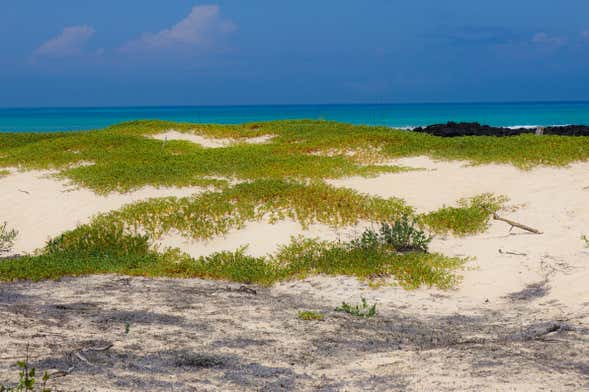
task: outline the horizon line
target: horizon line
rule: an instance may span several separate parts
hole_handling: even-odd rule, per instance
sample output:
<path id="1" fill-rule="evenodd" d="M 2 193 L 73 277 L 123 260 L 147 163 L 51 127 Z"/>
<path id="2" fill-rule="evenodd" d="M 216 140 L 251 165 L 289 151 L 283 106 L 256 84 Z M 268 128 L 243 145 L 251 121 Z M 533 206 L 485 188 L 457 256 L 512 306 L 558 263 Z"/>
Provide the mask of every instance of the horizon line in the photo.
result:
<path id="1" fill-rule="evenodd" d="M 401 105 L 467 105 L 490 104 L 557 104 L 561 103 L 574 104 L 578 104 L 589 103 L 589 100 L 517 100 L 513 101 L 443 101 L 438 102 L 432 101 L 414 102 L 360 103 L 307 103 L 285 104 L 228 104 L 198 105 L 175 105 L 171 104 L 155 105 L 100 105 L 92 106 L 88 105 L 72 106 L 10 106 L 0 107 L 0 110 L 20 110 L 43 109 L 94 109 L 143 108 L 227 108 L 231 107 L 235 108 L 244 107 L 298 107 L 321 106 L 378 106 Z"/>

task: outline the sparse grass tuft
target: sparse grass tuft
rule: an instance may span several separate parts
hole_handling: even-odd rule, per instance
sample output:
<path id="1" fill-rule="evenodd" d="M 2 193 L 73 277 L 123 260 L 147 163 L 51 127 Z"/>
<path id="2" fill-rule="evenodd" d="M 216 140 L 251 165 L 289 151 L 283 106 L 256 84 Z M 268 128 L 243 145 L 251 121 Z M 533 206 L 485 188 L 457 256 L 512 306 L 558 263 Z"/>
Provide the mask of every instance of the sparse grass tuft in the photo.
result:
<path id="1" fill-rule="evenodd" d="M 19 379 L 17 384 L 13 387 L 0 384 L 0 392 L 52 392 L 47 386 L 47 382 L 49 381 L 50 377 L 47 371 L 44 372 L 40 380 L 36 379 L 36 369 L 29 364 L 28 345 L 27 346 L 27 351 L 25 359 L 16 363 L 19 369 Z M 36 382 L 40 381 L 40 383 Z"/>
<path id="2" fill-rule="evenodd" d="M 18 231 L 14 229 L 8 229 L 7 222 L 3 222 L 5 223 L 0 224 L 0 256 L 11 251 L 14 245 L 15 240 L 18 235 Z"/>
<path id="3" fill-rule="evenodd" d="M 471 198 L 459 200 L 459 207 L 444 207 L 440 209 L 420 216 L 419 218 L 420 222 L 426 225 L 434 234 L 452 234 L 458 236 L 463 236 L 475 234 L 483 232 L 488 228 L 488 224 L 493 213 L 501 209 L 507 200 L 505 196 L 497 196 L 490 194 L 482 194 Z"/>
<path id="4" fill-rule="evenodd" d="M 584 242 L 585 242 L 585 245 L 588 249 L 589 247 L 589 237 L 585 235 L 584 235 L 581 237 Z"/>
<path id="5" fill-rule="evenodd" d="M 343 301 L 341 305 L 334 310 L 347 313 L 357 317 L 366 318 L 374 317 L 377 314 L 376 309 L 376 304 L 370 305 L 367 302 L 365 298 L 361 298 L 361 303 L 356 305 L 351 305 Z"/>
<path id="6" fill-rule="evenodd" d="M 2 169 L 0 169 L 0 178 L 5 177 L 11 174 L 12 173 L 8 170 Z"/>
<path id="7" fill-rule="evenodd" d="M 311 311 L 300 311 L 297 316 L 300 320 L 309 321 L 323 321 L 325 317 L 323 314 L 317 312 Z"/>

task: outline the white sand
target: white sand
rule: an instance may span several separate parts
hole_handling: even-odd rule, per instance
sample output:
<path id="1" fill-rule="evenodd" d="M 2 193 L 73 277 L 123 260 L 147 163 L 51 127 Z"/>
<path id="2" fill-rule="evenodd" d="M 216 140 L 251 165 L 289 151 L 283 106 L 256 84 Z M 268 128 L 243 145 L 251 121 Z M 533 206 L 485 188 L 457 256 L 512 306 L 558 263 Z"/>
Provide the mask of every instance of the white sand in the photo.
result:
<path id="1" fill-rule="evenodd" d="M 174 130 L 170 130 L 163 133 L 153 135 L 152 137 L 159 140 L 179 140 L 188 141 L 202 146 L 208 148 L 215 148 L 226 147 L 230 145 L 239 143 L 256 144 L 261 144 L 269 142 L 274 136 L 272 135 L 264 135 L 257 137 L 240 139 L 218 138 L 211 138 L 202 136 L 197 134 L 179 132 Z"/>
<path id="2" fill-rule="evenodd" d="M 112 193 L 107 196 L 100 196 L 87 189 L 72 188 L 64 181 L 60 181 L 50 177 L 51 172 L 31 171 L 27 172 L 16 172 L 0 179 L 0 203 L 3 207 L 0 213 L 0 222 L 7 221 L 9 226 L 18 230 L 19 234 L 14 247 L 14 253 L 27 253 L 43 246 L 47 240 L 79 225 L 89 222 L 91 217 L 96 214 L 118 209 L 129 203 L 155 197 L 176 196 L 180 197 L 202 192 L 204 188 L 198 187 L 170 188 L 162 188 L 146 187 L 136 191 L 124 194 Z"/>
<path id="3" fill-rule="evenodd" d="M 306 228 L 296 221 L 288 219 L 274 223 L 264 221 L 247 223 L 243 229 L 238 230 L 234 229 L 223 236 L 203 241 L 185 238 L 176 233 L 169 233 L 161 238 L 157 243 L 160 247 L 177 247 L 194 257 L 205 256 L 215 252 L 230 251 L 244 247 L 246 254 L 257 257 L 263 256 L 274 253 L 279 247 L 289 244 L 293 237 L 303 236 L 307 238 L 318 238 L 332 241 L 350 239 L 362 232 L 363 225 L 358 225 L 358 227 L 334 228 L 321 224 L 313 224 Z"/>

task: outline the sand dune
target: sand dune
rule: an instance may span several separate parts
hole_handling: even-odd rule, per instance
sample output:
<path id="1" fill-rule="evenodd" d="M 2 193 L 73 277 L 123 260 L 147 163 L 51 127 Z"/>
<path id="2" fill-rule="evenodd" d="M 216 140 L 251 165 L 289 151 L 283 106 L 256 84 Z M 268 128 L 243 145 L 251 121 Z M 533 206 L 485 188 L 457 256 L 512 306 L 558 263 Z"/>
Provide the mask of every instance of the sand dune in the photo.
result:
<path id="1" fill-rule="evenodd" d="M 424 157 L 400 160 L 400 164 L 428 169 L 380 176 L 376 178 L 353 178 L 331 181 L 333 185 L 350 187 L 369 194 L 401 197 L 423 213 L 446 205 L 454 205 L 458 199 L 486 192 L 509 196 L 512 210 L 501 213 L 510 218 L 541 229 L 546 233 L 538 236 L 514 229 L 511 233 L 507 224 L 495 220 L 484 234 L 462 238 L 436 237 L 431 248 L 444 254 L 474 258 L 463 272 L 464 280 L 457 290 L 450 292 L 439 292 L 429 289 L 406 292 L 400 289 L 387 287 L 379 290 L 367 290 L 363 284 L 347 278 L 325 280 L 319 277 L 302 282 L 283 283 L 276 289 L 311 291 L 320 296 L 336 300 L 362 292 L 379 301 L 403 301 L 408 305 L 429 306 L 433 312 L 460 312 L 489 303 L 509 303 L 509 293 L 515 293 L 535 284 L 545 287 L 545 301 L 554 301 L 564 308 L 578 311 L 589 302 L 589 253 L 580 239 L 581 234 L 589 234 L 589 189 L 589 163 L 575 164 L 568 168 L 539 168 L 527 171 L 501 165 L 465 166 L 465 162 L 436 162 Z M 11 207 L 2 211 L 0 218 L 19 230 L 20 234 L 15 247 L 16 252 L 30 252 L 42 246 L 47 239 L 88 221 L 95 214 L 119 208 L 125 204 L 151 197 L 174 195 L 183 196 L 201 192 L 201 188 L 146 188 L 130 193 L 99 196 L 86 189 L 69 189 L 66 183 L 49 177 L 47 172 L 16 172 L 0 180 L 0 203 Z M 195 257 L 223 250 L 233 250 L 248 244 L 247 253 L 258 257 L 273 252 L 294 236 L 301 235 L 329 240 L 348 239 L 362 227 L 335 229 L 322 225 L 313 225 L 305 231 L 297 222 L 287 220 L 273 224 L 253 221 L 240 230 L 233 230 L 224 236 L 205 241 L 187 239 L 173 233 L 166 234 L 157 244 L 178 247 Z M 526 256 L 507 254 L 509 252 L 522 253 Z M 431 295 L 440 295 L 434 302 Z"/>
<path id="2" fill-rule="evenodd" d="M 426 288 L 410 291 L 390 285 L 374 289 L 354 278 L 316 276 L 301 280 L 283 282 L 263 291 L 254 303 L 222 282 L 107 277 L 88 277 L 32 285 L 27 283 L 7 285 L 0 294 L 22 307 L 18 299 L 30 296 L 25 305 L 49 310 L 47 303 L 92 303 L 101 290 L 109 293 L 91 310 L 73 311 L 66 317 L 57 310 L 50 316 L 77 327 L 68 332 L 67 342 L 88 339 L 107 310 L 114 307 L 135 320 L 131 331 L 140 331 L 139 338 L 122 337 L 118 323 L 102 333 L 103 338 L 115 342 L 115 349 L 139 355 L 147 349 L 160 354 L 148 363 L 167 369 L 168 361 L 175 361 L 171 348 L 188 347 L 181 339 L 179 344 L 157 338 L 178 332 L 191 342 L 202 340 L 186 322 L 222 324 L 222 333 L 214 335 L 217 340 L 230 335 L 241 342 L 252 336 L 274 338 L 263 347 L 273 347 L 285 355 L 274 355 L 272 350 L 247 350 L 265 368 L 281 361 L 276 370 L 289 365 L 284 356 L 297 358 L 316 346 L 333 356 L 324 364 L 319 355 L 311 368 L 300 365 L 293 372 L 307 375 L 310 389 L 321 380 L 343 380 L 350 385 L 366 385 L 373 376 L 396 378 L 399 372 L 414 390 L 453 390 L 468 389 L 507 390 L 503 381 L 478 375 L 475 364 L 497 362 L 493 371 L 519 390 L 558 389 L 566 382 L 570 386 L 562 390 L 579 390 L 585 381 L 577 375 L 574 360 L 558 373 L 542 371 L 541 366 L 557 367 L 563 356 L 585 358 L 582 332 L 589 329 L 589 253 L 579 236 L 589 233 L 589 163 L 579 163 L 567 168 L 539 168 L 527 171 L 501 165 L 466 166 L 464 162 L 438 162 L 422 157 L 397 161 L 404 165 L 428 169 L 366 178 L 352 178 L 330 181 L 333 185 L 353 188 L 369 194 L 401 197 L 422 213 L 455 203 L 461 198 L 489 192 L 510 197 L 509 208 L 500 214 L 543 230 L 543 236 L 510 229 L 505 222 L 493 221 L 486 233 L 462 238 L 437 236 L 430 249 L 446 254 L 473 258 L 463 271 L 464 281 L 454 290 L 444 291 Z M 1 220 L 21 231 L 15 251 L 28 253 L 43 245 L 47 239 L 88 220 L 95 214 L 118 208 L 127 203 L 151 197 L 174 195 L 183 196 L 201 192 L 202 188 L 146 188 L 127 194 L 97 195 L 86 189 L 71 189 L 65 182 L 49 177 L 50 172 L 16 172 L 0 179 Z M 304 230 L 298 223 L 288 220 L 275 223 L 255 222 L 208 241 L 194 241 L 169 232 L 158 243 L 162 246 L 176 246 L 196 257 L 249 244 L 246 253 L 258 256 L 273 252 L 294 235 L 344 240 L 362 227 L 338 229 L 316 224 Z M 511 336 L 523 328 L 543 320 L 565 320 L 578 331 L 562 338 L 548 348 L 545 344 L 527 346 L 497 341 L 497 336 Z M 377 303 L 380 314 L 396 320 L 391 324 L 352 323 L 328 312 L 343 301 L 356 302 L 362 297 Z M 373 353 L 368 347 L 355 354 L 345 345 L 333 345 L 329 342 L 344 341 L 351 346 L 363 344 L 393 325 L 400 331 L 389 331 L 400 343 Z M 92 357 L 125 374 L 132 364 L 134 377 L 145 377 L 139 357 Z M 332 320 L 317 327 L 292 321 L 297 308 L 324 309 Z M 5 343 L 12 356 L 25 341 L 7 329 Z M 430 339 L 432 334 L 443 340 L 439 347 L 429 341 L 428 356 L 422 357 L 419 339 Z M 234 386 L 222 385 L 225 376 L 213 368 L 207 371 L 216 386 L 231 390 Z M 205 297 L 182 305 L 177 303 L 178 287 L 185 291 L 184 298 L 201 294 Z M 474 337 L 485 339 L 485 346 L 451 346 Z M 27 316 L 33 330 L 47 331 L 46 321 Z M 107 380 L 83 371 L 77 375 L 90 384 Z M 175 322 L 144 321 L 156 316 L 155 309 Z M 20 323 L 25 315 L 7 312 L 12 323 Z M 46 366 L 66 366 L 68 362 L 55 357 Z M 243 352 L 224 344 L 224 356 Z M 192 345 L 191 350 L 213 350 L 208 346 Z M 267 380 L 248 373 L 256 382 L 266 385 Z M 224 369 L 243 368 L 241 364 L 228 363 Z M 537 358 L 534 363 L 519 360 L 527 356 Z M 448 360 L 460 367 L 450 369 L 445 365 Z M 109 319 L 121 321 L 120 311 Z M 59 350 L 72 350 L 65 341 Z M 165 346 L 172 357 L 161 356 Z M 48 359 L 53 353 L 47 352 L 40 356 Z M 191 306 L 206 306 L 192 312 Z M 514 373 L 515 366 L 525 374 Z M 68 386 L 72 378 L 62 380 Z M 250 328 L 243 336 L 239 331 Z M 146 334 L 155 336 L 145 341 Z"/>

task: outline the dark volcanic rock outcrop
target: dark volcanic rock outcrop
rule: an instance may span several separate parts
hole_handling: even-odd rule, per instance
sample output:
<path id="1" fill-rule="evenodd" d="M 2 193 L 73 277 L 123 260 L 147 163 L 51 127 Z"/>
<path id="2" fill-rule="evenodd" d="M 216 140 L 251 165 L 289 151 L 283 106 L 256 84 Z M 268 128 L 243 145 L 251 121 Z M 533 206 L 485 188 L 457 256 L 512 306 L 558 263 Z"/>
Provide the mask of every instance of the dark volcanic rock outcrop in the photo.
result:
<path id="1" fill-rule="evenodd" d="M 477 123 L 468 123 L 464 122 L 460 123 L 453 122 L 449 122 L 445 124 L 436 124 L 425 127 L 419 127 L 414 129 L 414 131 L 444 137 L 475 136 L 499 136 L 497 137 L 513 136 L 528 133 L 535 133 L 535 128 L 516 128 L 494 127 Z M 569 125 L 563 126 L 545 127 L 543 133 L 547 135 L 580 136 L 589 136 L 589 126 L 583 125 Z"/>

